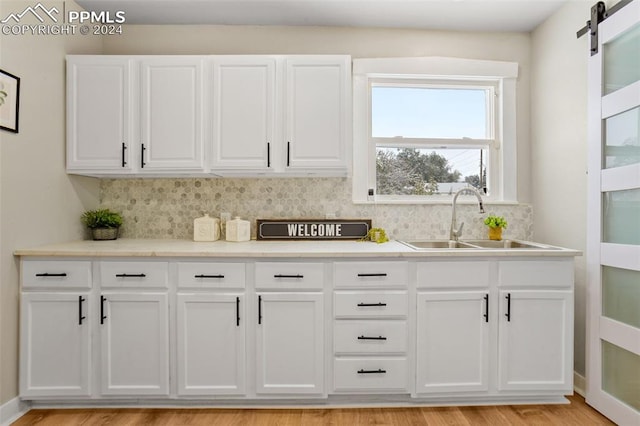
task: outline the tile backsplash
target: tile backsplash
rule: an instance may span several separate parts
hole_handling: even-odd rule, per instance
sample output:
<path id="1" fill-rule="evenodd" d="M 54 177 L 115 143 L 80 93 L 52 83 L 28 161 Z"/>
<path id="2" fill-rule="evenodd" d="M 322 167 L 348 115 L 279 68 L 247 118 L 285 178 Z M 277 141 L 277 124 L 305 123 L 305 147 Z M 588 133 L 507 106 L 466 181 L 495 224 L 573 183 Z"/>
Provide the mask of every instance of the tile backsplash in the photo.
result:
<path id="1" fill-rule="evenodd" d="M 352 181 L 347 178 L 163 178 L 159 179 L 103 179 L 101 183 L 101 205 L 122 213 L 124 221 L 120 236 L 124 238 L 158 238 L 191 239 L 193 235 L 193 219 L 207 214 L 218 218 L 221 212 L 227 212 L 251 221 L 252 238 L 255 238 L 255 220 L 277 218 L 325 218 L 328 213 L 340 218 L 371 218 L 374 227 L 383 227 L 391 239 L 419 239 L 448 238 L 451 215 L 451 205 L 418 205 L 386 204 L 370 205 L 354 204 L 351 199 Z M 486 214 L 482 215 L 475 204 L 459 204 L 457 209 L 458 223 L 465 222 L 463 238 L 486 238 L 486 227 L 482 222 L 488 213 L 504 216 L 509 224 L 502 237 L 532 240 L 532 208 L 529 204 L 511 205 L 485 205 Z"/>

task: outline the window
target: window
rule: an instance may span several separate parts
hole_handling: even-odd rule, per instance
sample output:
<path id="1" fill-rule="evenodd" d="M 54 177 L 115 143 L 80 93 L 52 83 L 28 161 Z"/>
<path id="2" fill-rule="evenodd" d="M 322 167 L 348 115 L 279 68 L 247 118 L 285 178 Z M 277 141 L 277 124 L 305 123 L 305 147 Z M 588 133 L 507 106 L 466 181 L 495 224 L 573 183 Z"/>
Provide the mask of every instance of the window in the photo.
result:
<path id="1" fill-rule="evenodd" d="M 367 157 L 367 161 L 354 161 L 354 202 L 450 202 L 452 195 L 460 189 L 469 186 L 477 188 L 491 201 L 515 200 L 515 78 L 516 64 L 441 58 L 400 58 L 396 59 L 354 60 L 354 158 Z"/>

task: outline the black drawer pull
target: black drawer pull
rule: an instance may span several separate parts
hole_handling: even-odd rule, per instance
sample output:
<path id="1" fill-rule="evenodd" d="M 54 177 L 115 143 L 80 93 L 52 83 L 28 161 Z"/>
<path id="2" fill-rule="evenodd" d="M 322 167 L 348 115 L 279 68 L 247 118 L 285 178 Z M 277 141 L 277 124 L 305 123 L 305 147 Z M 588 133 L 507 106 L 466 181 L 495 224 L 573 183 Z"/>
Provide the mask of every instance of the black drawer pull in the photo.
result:
<path id="1" fill-rule="evenodd" d="M 357 306 L 360 307 L 372 307 L 387 306 L 387 304 L 385 303 L 380 302 L 376 303 L 358 303 Z"/>
<path id="2" fill-rule="evenodd" d="M 146 274 L 143 273 L 139 274 L 129 274 L 123 273 L 125 274 L 116 274 L 115 276 L 118 278 L 142 278 L 146 277 Z"/>
<path id="3" fill-rule="evenodd" d="M 258 323 L 259 325 L 262 324 L 262 298 L 260 294 L 258 297 Z"/>
<path id="4" fill-rule="evenodd" d="M 66 277 L 67 275 L 67 273 L 38 273 L 34 275 L 37 277 Z"/>
<path id="5" fill-rule="evenodd" d="M 87 317 L 83 315 L 83 311 L 82 306 L 83 302 L 86 300 L 84 297 L 80 296 L 78 296 L 78 307 L 79 313 L 78 311 L 79 317 L 78 315 L 79 321 L 79 325 L 82 325 L 83 320 Z"/>
<path id="6" fill-rule="evenodd" d="M 386 277 L 387 275 L 387 273 L 358 273 L 357 276 L 360 277 Z"/>
<path id="7" fill-rule="evenodd" d="M 382 374 L 386 373 L 386 370 L 381 369 L 373 370 L 366 370 L 362 369 L 357 371 L 358 374 Z"/>
<path id="8" fill-rule="evenodd" d="M 300 279 L 304 278 L 304 276 L 299 274 L 293 275 L 281 274 L 278 274 L 274 275 L 274 278 L 291 278 Z"/>
<path id="9" fill-rule="evenodd" d="M 511 295 L 509 292 L 506 296 L 507 304 L 507 311 L 505 315 L 507 319 L 508 322 L 510 322 L 511 318 Z"/>
<path id="10" fill-rule="evenodd" d="M 105 315 L 104 314 L 104 303 L 107 299 L 102 294 L 100 297 L 100 324 L 104 324 L 104 320 L 108 317 Z"/>
<path id="11" fill-rule="evenodd" d="M 240 326 L 240 301 L 239 297 L 236 297 L 236 326 Z"/>
<path id="12" fill-rule="evenodd" d="M 223 279 L 226 277 L 223 275 L 208 275 L 201 274 L 197 275 L 194 275 L 194 278 L 211 279 Z"/>
<path id="13" fill-rule="evenodd" d="M 370 336 L 372 337 L 362 335 L 357 337 L 358 340 L 383 340 L 383 341 L 387 340 L 387 338 L 382 336 L 374 337 L 376 336 Z"/>

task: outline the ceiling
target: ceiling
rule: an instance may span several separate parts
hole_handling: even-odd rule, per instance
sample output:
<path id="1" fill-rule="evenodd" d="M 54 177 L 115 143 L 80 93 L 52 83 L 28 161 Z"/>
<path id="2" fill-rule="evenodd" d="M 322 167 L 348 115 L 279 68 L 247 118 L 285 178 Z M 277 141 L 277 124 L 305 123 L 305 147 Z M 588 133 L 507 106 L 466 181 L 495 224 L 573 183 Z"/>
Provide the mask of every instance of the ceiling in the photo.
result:
<path id="1" fill-rule="evenodd" d="M 125 11 L 126 24 L 208 24 L 231 25 L 271 25 L 373 27 L 469 31 L 505 31 L 530 32 L 569 0 L 75 0 L 80 5 L 88 11 Z"/>

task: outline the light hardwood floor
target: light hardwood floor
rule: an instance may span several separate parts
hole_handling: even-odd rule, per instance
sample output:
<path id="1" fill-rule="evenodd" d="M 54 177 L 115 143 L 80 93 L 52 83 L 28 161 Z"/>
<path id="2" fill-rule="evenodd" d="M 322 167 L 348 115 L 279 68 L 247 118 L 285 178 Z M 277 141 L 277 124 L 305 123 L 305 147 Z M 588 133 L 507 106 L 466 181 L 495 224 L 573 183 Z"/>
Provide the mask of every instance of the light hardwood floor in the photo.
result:
<path id="1" fill-rule="evenodd" d="M 326 409 L 63 409 L 42 409 L 32 410 L 13 424 L 14 426 L 31 425 L 47 426 L 52 425 L 165 425 L 169 426 L 194 425 L 245 426 L 250 425 L 270 426 L 355 425 L 404 425 L 409 426 L 432 425 L 559 425 L 565 426 L 572 425 L 588 426 L 595 425 L 614 425 L 609 420 L 587 405 L 581 396 L 570 396 L 571 405 L 526 405 L 470 407 Z"/>

